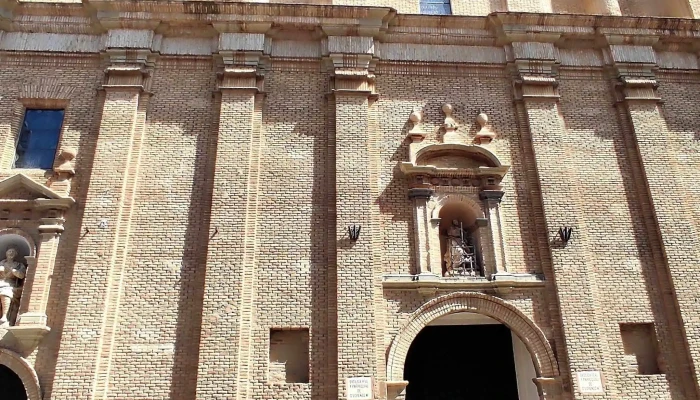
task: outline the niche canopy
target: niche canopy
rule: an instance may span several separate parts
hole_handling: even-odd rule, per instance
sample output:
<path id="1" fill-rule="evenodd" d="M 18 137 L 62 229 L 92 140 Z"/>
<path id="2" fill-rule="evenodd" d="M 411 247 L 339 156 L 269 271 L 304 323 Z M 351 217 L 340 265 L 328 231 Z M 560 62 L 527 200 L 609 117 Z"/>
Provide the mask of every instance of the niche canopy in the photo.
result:
<path id="1" fill-rule="evenodd" d="M 441 143 L 427 143 L 423 141 L 425 134 L 420 127 L 422 116 L 420 112 L 416 111 L 411 115 L 410 119 L 413 123 L 413 128 L 409 131 L 408 135 L 412 142 L 409 148 L 409 157 L 410 161 L 401 163 L 400 167 L 403 173 L 411 178 L 411 187 L 440 186 L 464 186 L 489 187 L 500 186 L 500 182 L 509 169 L 508 165 L 503 165 L 495 154 L 484 146 L 490 142 L 496 135 L 486 126 L 488 119 L 485 114 L 479 114 L 476 119 L 480 127 L 472 142 L 468 143 L 469 139 L 466 134 L 462 133 L 452 116 L 453 107 L 446 103 L 442 108 L 445 115 L 445 120 L 439 133 Z"/>

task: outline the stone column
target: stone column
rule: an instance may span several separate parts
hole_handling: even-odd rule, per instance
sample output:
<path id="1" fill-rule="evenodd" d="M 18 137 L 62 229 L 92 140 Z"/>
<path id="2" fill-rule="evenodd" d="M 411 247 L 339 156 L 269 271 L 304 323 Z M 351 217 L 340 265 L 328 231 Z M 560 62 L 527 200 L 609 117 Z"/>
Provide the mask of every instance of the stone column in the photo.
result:
<path id="1" fill-rule="evenodd" d="M 579 189 L 571 166 L 567 165 L 566 142 L 566 128 L 561 114 L 557 89 L 555 47 L 550 43 L 523 43 L 517 42 L 512 44 L 515 61 L 514 70 L 519 75 L 515 83 L 516 105 L 520 124 L 525 127 L 522 140 L 530 142 L 524 144 L 525 151 L 532 153 L 541 190 L 541 200 L 549 239 L 553 238 L 560 227 L 569 226 L 574 228 L 574 239 L 565 245 L 555 241 L 550 243 L 553 276 L 545 277 L 555 284 L 547 290 L 556 290 L 562 321 L 557 321 L 562 327 L 566 346 L 573 392 L 579 393 L 576 372 L 590 370 L 603 371 L 605 360 L 610 358 L 605 337 L 602 333 L 597 310 L 599 301 L 591 253 L 593 248 L 588 242 L 587 236 L 596 228 L 587 226 L 582 214 L 582 206 L 577 202 Z M 615 387 L 612 376 L 604 376 L 611 387 Z"/>
<path id="2" fill-rule="evenodd" d="M 415 274 L 430 274 L 441 275 L 441 270 L 436 272 L 430 261 L 430 254 L 431 250 L 429 238 L 430 232 L 430 211 L 428 208 L 428 201 L 433 193 L 433 189 L 423 188 L 414 188 L 409 190 L 409 199 L 412 199 L 414 208 L 414 235 L 415 257 L 416 267 Z"/>
<path id="3" fill-rule="evenodd" d="M 34 266 L 28 266 L 29 275 L 22 293 L 20 312 L 16 325 L 22 326 L 27 325 L 38 325 L 47 326 L 46 308 L 50 297 L 50 289 L 58 246 L 61 234 L 64 230 L 62 218 L 45 218 L 40 221 L 41 225 L 38 228 L 41 238 L 37 255 Z"/>
<path id="4" fill-rule="evenodd" d="M 700 329 L 700 322 L 697 318 L 697 276 L 699 271 L 700 250 L 697 239 L 700 230 L 695 211 L 698 205 L 686 189 L 695 178 L 685 179 L 687 174 L 674 151 L 673 136 L 662 113 L 661 100 L 656 90 L 658 84 L 654 71 L 656 67 L 656 54 L 651 45 L 625 46 L 623 38 L 608 37 L 616 79 L 617 106 L 636 186 L 637 200 L 644 215 L 644 224 L 654 262 L 653 277 L 663 308 L 656 312 L 658 323 L 667 327 L 669 337 L 662 341 L 667 349 L 662 356 L 666 359 L 665 367 L 680 379 L 680 385 L 688 398 L 700 398 L 700 377 L 696 371 L 700 371 L 700 342 L 695 340 Z"/>
<path id="5" fill-rule="evenodd" d="M 429 263 L 431 272 L 439 277 L 443 277 L 443 258 L 444 256 L 442 246 L 441 248 L 440 234 L 441 218 L 432 218 L 433 209 L 430 208 L 430 201 L 428 204 L 428 234 L 428 245 L 431 250 L 428 255 L 430 259 Z M 445 223 L 451 223 L 449 220 Z"/>
<path id="6" fill-rule="evenodd" d="M 484 202 L 484 208 L 488 224 L 488 228 L 489 235 L 488 239 L 492 245 L 493 252 L 494 272 L 493 277 L 500 275 L 509 275 L 506 266 L 505 248 L 503 240 L 502 228 L 499 205 L 504 194 L 504 191 L 494 190 L 483 190 L 479 195 L 480 199 Z"/>
<path id="7" fill-rule="evenodd" d="M 92 199 L 85 204 L 83 223 L 91 231 L 80 239 L 76 257 L 64 332 L 90 331 L 94 333 L 77 348 L 73 347 L 61 352 L 52 395 L 58 398 L 79 398 L 100 399 L 108 397 L 111 366 L 119 320 L 121 299 L 124 294 L 125 276 L 128 272 L 127 259 L 137 193 L 139 168 L 142 158 L 146 116 L 150 96 L 150 83 L 156 56 L 151 50 L 156 36 L 152 30 L 114 28 L 108 32 L 104 56 L 108 61 L 103 86 L 104 102 L 91 171 L 91 180 L 86 198 Z M 74 375 L 86 376 L 86 370 L 92 374 L 92 379 L 85 379 L 76 384 Z M 128 21 L 120 21 L 119 26 L 125 25 Z M 89 270 L 84 269 L 85 264 L 91 266 Z"/>
<path id="8" fill-rule="evenodd" d="M 376 182 L 379 168 L 378 133 L 373 128 L 373 104 L 376 99 L 374 91 L 373 59 L 374 43 L 372 37 L 349 36 L 328 36 L 328 59 L 333 77 L 331 88 L 335 106 L 335 183 L 336 229 L 338 241 L 336 256 L 337 308 L 337 338 L 338 398 L 346 399 L 346 379 L 352 377 L 374 377 L 377 383 L 385 374 L 385 351 L 382 333 L 383 325 L 381 306 L 382 292 L 381 284 L 382 266 L 380 261 L 382 248 L 381 233 L 376 216 L 378 212 L 376 203 L 379 193 Z M 362 224 L 361 236 L 354 242 L 348 238 L 347 227 L 353 224 Z M 375 395 L 380 391 L 375 387 Z"/>
<path id="9" fill-rule="evenodd" d="M 260 32 L 234 33 L 222 32 L 219 36 L 219 48 L 216 55 L 221 63 L 218 86 L 220 94 L 219 129 L 216 150 L 212 205 L 210 225 L 212 231 L 202 240 L 209 240 L 203 305 L 197 388 L 197 399 L 229 399 L 246 400 L 254 397 L 250 390 L 250 382 L 255 379 L 252 375 L 252 337 L 254 325 L 256 274 L 255 256 L 257 249 L 258 201 L 262 138 L 263 75 L 266 59 L 264 53 L 265 31 L 267 27 L 260 27 Z"/>

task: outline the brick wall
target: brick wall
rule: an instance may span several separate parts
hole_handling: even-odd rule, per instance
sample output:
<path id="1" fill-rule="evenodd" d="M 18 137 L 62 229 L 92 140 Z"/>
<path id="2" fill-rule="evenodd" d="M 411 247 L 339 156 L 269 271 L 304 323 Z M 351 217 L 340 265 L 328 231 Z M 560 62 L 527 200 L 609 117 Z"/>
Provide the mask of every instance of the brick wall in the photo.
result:
<path id="1" fill-rule="evenodd" d="M 254 67 L 250 49 L 231 58 L 249 64 L 221 67 L 228 55 L 159 55 L 128 78 L 105 68 L 110 61 L 94 55 L 77 56 L 3 51 L 0 55 L 0 137 L 3 142 L 0 178 L 16 173 L 9 168 L 28 84 L 71 88 L 60 146 L 77 147 L 76 174 L 71 191 L 78 204 L 68 213 L 58 252 L 47 313 L 52 331 L 28 360 L 36 371 L 46 399 L 343 399 L 345 377 L 374 376 L 379 392 L 386 375 L 388 349 L 426 303 L 462 291 L 486 293 L 512 309 L 534 339 L 541 354 L 555 348 L 563 392 L 546 399 L 582 399 L 575 372 L 600 369 L 606 384 L 600 399 L 692 399 L 697 392 L 698 316 L 694 308 L 698 185 L 696 185 L 698 70 L 658 71 L 660 105 L 655 97 L 624 103 L 619 81 L 596 49 L 583 55 L 569 49 L 563 62 L 558 52 L 532 51 L 537 68 L 525 69 L 486 56 L 502 52 L 486 19 L 430 19 L 423 27 L 383 26 L 395 40 L 420 41 L 427 61 L 381 59 L 379 51 L 365 69 L 350 55 L 332 58 L 364 78 L 362 90 L 336 91 L 345 72 L 324 59 L 319 26 L 292 34 L 317 42 L 284 41 L 292 50 L 307 51 L 296 58 L 269 56 L 279 30 L 262 39 Z M 388 289 L 382 283 L 387 275 L 407 277 L 416 271 L 414 212 L 407 180 L 398 166 L 409 159 L 408 117 L 416 108 L 423 111 L 421 126 L 428 142 L 439 142 L 445 102 L 452 104 L 460 132 L 470 139 L 477 131 L 476 115 L 486 113 L 496 140 L 484 146 L 510 167 L 502 183 L 505 194 L 500 205 L 506 271 L 537 280 L 537 285 L 499 288 L 492 282 L 443 286 Z M 283 370 L 270 352 L 270 331 L 308 330 L 309 383 L 280 382 Z M 619 324 L 651 325 L 658 340 L 660 374 L 640 376 L 630 369 Z M 581 12 L 585 7 L 562 2 L 508 2 L 511 10 Z M 566 65 L 539 80 L 530 96 L 523 97 L 523 76 L 556 61 Z M 454 2 L 455 14 L 483 14 L 502 8 L 503 4 Z M 557 243 L 557 228 L 570 225 L 575 228 L 571 244 Z M 353 243 L 346 235 L 347 224 L 362 224 L 360 239 Z M 0 220 L 0 227 L 15 226 L 39 235 L 31 223 Z M 381 3 L 409 14 L 417 1 Z M 464 63 L 444 62 L 444 54 L 468 54 Z M 504 52 L 522 63 L 525 46 Z M 27 172 L 39 183 L 48 183 L 42 171 Z M 285 15 L 290 32 L 303 22 Z M 450 43 L 434 50 L 424 43 Z M 393 57 L 409 57 L 410 53 L 388 52 Z"/>

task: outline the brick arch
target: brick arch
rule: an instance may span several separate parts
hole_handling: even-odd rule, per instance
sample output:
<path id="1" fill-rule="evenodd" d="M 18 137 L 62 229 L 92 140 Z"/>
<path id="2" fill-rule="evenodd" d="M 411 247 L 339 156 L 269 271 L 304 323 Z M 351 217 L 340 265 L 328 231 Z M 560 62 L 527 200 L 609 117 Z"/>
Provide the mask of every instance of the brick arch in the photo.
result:
<path id="1" fill-rule="evenodd" d="M 13 371 L 21 380 L 26 391 L 28 400 L 41 400 L 42 398 L 38 377 L 33 367 L 23 358 L 17 354 L 7 349 L 0 349 L 0 365 L 4 365 Z"/>
<path id="2" fill-rule="evenodd" d="M 480 293 L 457 292 L 433 299 L 416 310 L 394 339 L 389 350 L 387 364 L 387 380 L 396 382 L 403 381 L 405 361 L 411 344 L 420 331 L 432 321 L 443 316 L 460 312 L 466 312 L 482 314 L 503 323 L 517 335 L 526 346 L 532 357 L 538 378 L 553 378 L 559 376 L 558 365 L 551 346 L 542 332 L 533 321 L 514 306 L 498 298 Z"/>
<path id="3" fill-rule="evenodd" d="M 472 198 L 473 196 L 461 193 L 436 193 L 433 198 L 435 202 L 434 208 L 432 209 L 431 216 L 434 219 L 440 218 L 439 217 L 441 209 L 446 205 L 452 203 L 460 203 L 472 210 L 477 218 L 484 218 L 484 212 L 480 204 Z"/>

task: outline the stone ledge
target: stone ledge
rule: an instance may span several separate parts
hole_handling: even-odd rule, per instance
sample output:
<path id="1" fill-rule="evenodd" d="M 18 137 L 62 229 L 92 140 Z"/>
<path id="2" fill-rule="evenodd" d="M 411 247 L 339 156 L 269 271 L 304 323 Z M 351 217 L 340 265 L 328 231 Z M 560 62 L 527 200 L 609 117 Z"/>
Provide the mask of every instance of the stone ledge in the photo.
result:
<path id="1" fill-rule="evenodd" d="M 388 381 L 383 383 L 384 388 L 383 389 L 386 393 L 386 397 L 388 400 L 392 400 L 400 398 L 404 398 L 405 394 L 405 390 L 408 384 L 408 381 Z"/>
<path id="2" fill-rule="evenodd" d="M 491 275 L 491 278 L 481 277 L 440 277 L 433 274 L 426 273 L 417 275 L 405 274 L 387 274 L 383 276 L 382 284 L 384 289 L 389 290 L 397 290 L 414 289 L 420 291 L 428 291 L 442 289 L 465 290 L 474 290 L 493 289 L 501 291 L 505 290 L 535 288 L 540 288 L 545 286 L 545 280 L 543 275 L 539 274 L 518 274 L 502 273 Z"/>
<path id="3" fill-rule="evenodd" d="M 36 349 L 43 338 L 51 329 L 44 325 L 26 325 L 24 326 L 16 326 L 0 328 L 0 348 L 8 349 L 26 358 Z"/>

